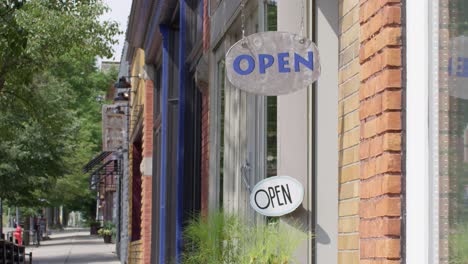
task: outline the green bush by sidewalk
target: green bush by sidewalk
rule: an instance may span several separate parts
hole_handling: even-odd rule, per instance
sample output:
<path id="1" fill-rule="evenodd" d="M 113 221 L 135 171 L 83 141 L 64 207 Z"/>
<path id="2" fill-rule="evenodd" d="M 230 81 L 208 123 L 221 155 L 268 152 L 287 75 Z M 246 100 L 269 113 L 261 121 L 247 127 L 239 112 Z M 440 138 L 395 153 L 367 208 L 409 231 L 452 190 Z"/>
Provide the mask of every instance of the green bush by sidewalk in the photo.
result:
<path id="1" fill-rule="evenodd" d="M 196 264 L 200 263 L 207 264 L 231 263 L 242 264 L 278 264 L 295 263 L 294 257 L 294 253 L 298 246 L 309 237 L 298 228 L 292 228 L 278 221 L 259 226 L 250 225 L 238 217 L 220 212 L 216 212 L 206 217 L 197 216 L 192 219 L 187 226 L 184 234 L 186 243 L 183 255 L 183 264 Z"/>

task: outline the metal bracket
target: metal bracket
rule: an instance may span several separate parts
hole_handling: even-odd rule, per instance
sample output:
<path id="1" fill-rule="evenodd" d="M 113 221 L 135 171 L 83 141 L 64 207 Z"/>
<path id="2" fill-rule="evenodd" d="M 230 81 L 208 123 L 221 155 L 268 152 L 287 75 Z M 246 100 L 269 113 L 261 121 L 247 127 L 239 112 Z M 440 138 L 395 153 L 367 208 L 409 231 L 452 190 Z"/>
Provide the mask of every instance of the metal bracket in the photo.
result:
<path id="1" fill-rule="evenodd" d="M 246 174 L 250 174 L 248 175 L 250 176 L 251 167 L 248 161 L 246 160 L 244 164 L 241 168 L 241 176 L 243 180 L 244 184 L 250 193 L 251 192 L 251 188 L 249 184 L 249 182 L 247 178 Z"/>

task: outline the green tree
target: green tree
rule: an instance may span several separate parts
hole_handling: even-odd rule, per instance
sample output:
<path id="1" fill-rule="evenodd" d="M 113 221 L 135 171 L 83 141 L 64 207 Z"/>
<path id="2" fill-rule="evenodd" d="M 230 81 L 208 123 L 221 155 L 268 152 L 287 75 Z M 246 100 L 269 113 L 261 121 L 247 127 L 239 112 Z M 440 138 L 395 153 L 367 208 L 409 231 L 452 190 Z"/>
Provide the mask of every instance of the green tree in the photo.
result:
<path id="1" fill-rule="evenodd" d="M 82 167 L 97 153 L 101 150 L 102 143 L 101 126 L 101 104 L 94 99 L 99 95 L 103 95 L 117 77 L 117 73 L 116 68 L 107 73 L 101 72 L 96 69 L 93 58 L 89 58 L 85 59 L 68 54 L 57 62 L 55 73 L 66 81 L 72 88 L 72 96 L 75 100 L 69 104 L 75 110 L 76 116 L 76 133 L 74 137 L 70 142 L 72 149 L 72 153 L 66 159 L 67 167 L 70 168 L 66 174 L 55 182 L 54 189 L 61 192 L 51 192 L 47 197 L 51 204 L 55 206 L 62 205 L 66 206 L 69 210 L 90 211 L 95 205 L 95 193 L 89 190 L 89 174 L 82 174 Z M 74 76 L 70 79 L 66 76 Z"/>
<path id="2" fill-rule="evenodd" d="M 8 200 L 9 204 L 25 206 L 46 205 L 76 201 L 77 197 L 83 199 L 92 197 L 84 183 L 86 176 L 78 173 L 82 166 L 100 147 L 100 106 L 95 100 L 96 95 L 103 93 L 116 76 L 99 72 L 95 65 L 95 56 L 109 56 L 114 35 L 118 33 L 117 24 L 112 22 L 99 22 L 98 18 L 107 9 L 100 0 L 89 1 L 54 1 L 46 0 L 12 1 L 8 0 L 0 2 L 0 196 Z"/>
<path id="3" fill-rule="evenodd" d="M 111 51 L 111 44 L 115 43 L 113 37 L 118 31 L 118 24 L 111 22 L 100 22 L 99 17 L 109 9 L 99 0 L 77 0 L 73 1 L 47 0 L 7 0 L 0 2 L 0 91 L 19 84 L 31 83 L 34 73 L 48 67 L 58 55 L 64 54 L 74 48 L 79 48 L 78 51 L 83 55 L 110 57 Z"/>

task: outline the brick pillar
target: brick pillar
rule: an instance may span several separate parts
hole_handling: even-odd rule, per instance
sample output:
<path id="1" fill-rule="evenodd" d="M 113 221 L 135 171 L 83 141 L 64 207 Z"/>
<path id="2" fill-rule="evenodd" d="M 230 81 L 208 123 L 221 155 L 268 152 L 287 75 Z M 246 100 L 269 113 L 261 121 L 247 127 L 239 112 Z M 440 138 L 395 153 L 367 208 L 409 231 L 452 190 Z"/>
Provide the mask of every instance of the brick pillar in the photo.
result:
<path id="1" fill-rule="evenodd" d="M 209 88 L 208 84 L 203 82 L 198 82 L 199 89 L 202 94 L 202 110 L 201 131 L 202 135 L 201 148 L 201 213 L 206 216 L 208 214 L 209 198 L 208 200 L 209 194 L 209 141 L 210 119 L 210 105 Z"/>
<path id="2" fill-rule="evenodd" d="M 143 119 L 143 159 L 141 167 L 142 171 L 142 209 L 141 226 L 142 264 L 150 264 L 151 256 L 151 224 L 152 202 L 152 167 L 153 145 L 153 105 L 154 97 L 153 98 L 154 89 L 153 80 L 145 80 Z"/>
<path id="3" fill-rule="evenodd" d="M 207 51 L 209 49 L 210 35 L 210 19 L 209 1 L 211 0 L 204 0 L 203 3 L 203 47 L 204 51 Z"/>
<path id="4" fill-rule="evenodd" d="M 339 11 L 340 21 L 339 80 L 339 108 L 338 131 L 339 139 L 338 143 L 339 151 L 339 209 L 338 232 L 338 264 L 355 264 L 359 263 L 359 215 L 360 161 L 359 154 L 360 132 L 359 109 L 359 90 L 360 86 L 359 75 L 360 68 L 359 59 L 359 31 L 360 27 L 359 22 L 359 5 L 358 1 L 352 0 L 340 0 L 340 7 Z"/>
<path id="5" fill-rule="evenodd" d="M 361 0 L 359 16 L 360 24 L 360 50 L 359 59 L 361 67 L 360 76 L 361 87 L 359 95 L 360 103 L 359 116 L 361 124 L 360 143 L 361 174 L 360 179 L 360 255 L 361 263 L 372 264 L 393 264 L 400 263 L 401 257 L 401 210 L 402 154 L 402 147 L 401 143 L 402 135 L 402 86 L 401 77 L 402 73 L 401 10 L 401 2 L 397 0 Z"/>

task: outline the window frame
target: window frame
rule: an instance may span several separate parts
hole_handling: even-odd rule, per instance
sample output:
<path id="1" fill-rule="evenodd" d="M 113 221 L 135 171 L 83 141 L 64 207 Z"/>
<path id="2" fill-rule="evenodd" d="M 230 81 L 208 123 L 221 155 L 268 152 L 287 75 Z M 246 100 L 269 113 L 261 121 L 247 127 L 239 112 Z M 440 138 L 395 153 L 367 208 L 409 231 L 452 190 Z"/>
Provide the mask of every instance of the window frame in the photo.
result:
<path id="1" fill-rule="evenodd" d="M 263 221 L 264 217 L 255 212 L 250 206 L 249 195 L 244 194 L 249 191 L 242 178 L 242 166 L 247 165 L 247 160 L 251 168 L 248 177 L 248 184 L 252 187 L 261 179 L 266 177 L 266 125 L 266 102 L 265 97 L 249 95 L 231 86 L 224 73 L 225 93 L 225 107 L 231 107 L 233 103 L 228 101 L 231 97 L 239 103 L 239 113 L 235 116 L 230 116 L 228 108 L 225 112 L 225 137 L 229 135 L 230 130 L 226 128 L 228 118 L 235 118 L 230 121 L 236 131 L 246 131 L 246 133 L 235 134 L 232 138 L 237 144 L 235 149 L 242 152 L 227 152 L 225 145 L 224 161 L 230 160 L 229 168 L 223 167 L 224 171 L 228 169 L 235 175 L 235 179 L 231 179 L 231 182 L 227 182 L 225 177 L 221 187 L 219 182 L 220 168 L 219 163 L 220 155 L 219 151 L 215 151 L 220 145 L 220 115 L 210 115 L 210 151 L 209 210 L 214 211 L 222 207 L 226 210 L 227 200 L 231 199 L 228 211 L 242 209 L 239 213 L 257 222 Z M 236 13 L 236 18 L 228 19 L 227 24 L 222 29 L 222 37 L 211 46 L 214 47 L 210 61 L 211 65 L 216 65 L 216 69 L 211 72 L 210 101 L 210 113 L 221 113 L 220 91 L 219 87 L 221 75 L 218 70 L 218 65 L 224 58 L 227 51 L 241 37 L 240 13 Z M 247 18 L 246 31 L 252 33 L 264 28 L 264 18 L 259 19 L 264 13 L 256 1 L 250 1 L 244 9 Z M 226 187 L 232 188 L 234 192 L 229 199 Z M 223 206 L 220 202 L 220 192 L 223 192 Z M 257 116 L 247 115 L 247 112 L 255 112 Z M 253 166 L 253 164 L 263 160 L 261 164 Z M 210 23 L 217 23 L 213 19 Z M 247 124 L 253 124 L 257 123 L 257 126 Z"/>
<path id="2" fill-rule="evenodd" d="M 434 101 L 438 93 L 438 85 L 434 78 L 439 74 L 431 76 L 429 74 L 438 64 L 438 52 L 433 54 L 432 50 L 439 45 L 430 41 L 432 35 L 433 40 L 438 40 L 438 22 L 431 26 L 428 21 L 436 21 L 439 12 L 435 10 L 438 5 L 438 0 L 424 2 L 406 1 L 406 73 L 407 77 L 406 112 L 406 204 L 406 246 L 405 251 L 406 263 L 410 264 L 427 263 L 438 263 L 438 248 L 436 244 L 438 229 L 438 216 L 435 211 L 438 201 L 438 196 L 431 196 L 437 193 L 437 173 L 433 173 L 438 161 L 437 151 L 430 144 L 437 144 L 437 132 L 438 128 L 437 119 L 429 120 L 437 116 L 438 110 L 431 106 L 438 103 Z M 428 67 L 421 67 L 421 65 L 428 65 Z"/>

